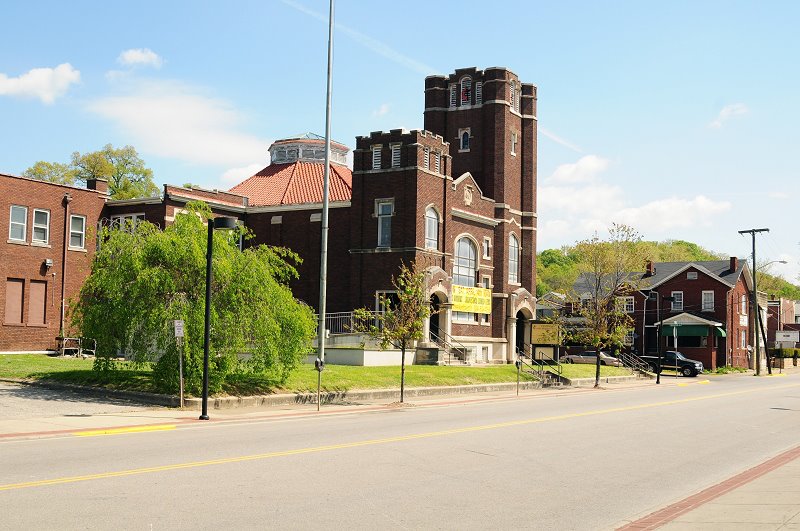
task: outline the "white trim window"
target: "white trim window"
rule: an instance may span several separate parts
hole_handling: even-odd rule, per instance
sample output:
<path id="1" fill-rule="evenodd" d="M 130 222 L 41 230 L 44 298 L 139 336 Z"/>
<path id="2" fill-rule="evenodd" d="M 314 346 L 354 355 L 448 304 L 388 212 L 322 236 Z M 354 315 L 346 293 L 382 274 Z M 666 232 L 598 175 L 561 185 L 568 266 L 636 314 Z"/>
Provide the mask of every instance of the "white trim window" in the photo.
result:
<path id="1" fill-rule="evenodd" d="M 481 281 L 481 286 L 485 289 L 491 289 L 491 278 L 488 276 L 482 276 Z M 489 324 L 490 314 L 480 314 L 480 319 L 481 323 L 485 324 Z"/>
<path id="2" fill-rule="evenodd" d="M 475 85 L 475 103 L 479 105 L 480 104 L 482 104 L 482 82 L 476 82 Z"/>
<path id="3" fill-rule="evenodd" d="M 483 242 L 482 249 L 483 253 L 483 258 L 489 260 L 491 259 L 491 238 L 489 237 L 484 237 Z"/>
<path id="4" fill-rule="evenodd" d="M 86 219 L 84 216 L 76 215 L 70 215 L 70 233 L 69 248 L 74 249 L 85 249 L 85 239 Z"/>
<path id="5" fill-rule="evenodd" d="M 511 144 L 510 151 L 511 155 L 516 155 L 517 144 L 518 142 L 518 137 L 516 132 L 512 132 L 511 135 Z"/>
<path id="6" fill-rule="evenodd" d="M 32 243 L 45 244 L 45 245 L 49 243 L 49 234 L 50 212 L 49 210 L 41 209 L 34 209 L 33 218 Z"/>
<path id="7" fill-rule="evenodd" d="M 674 298 L 671 302 L 671 311 L 683 311 L 684 307 L 683 291 L 672 291 L 670 295 Z"/>
<path id="8" fill-rule="evenodd" d="M 453 84 L 450 84 L 450 97 L 449 106 L 452 108 L 456 107 L 457 101 L 457 87 L 455 83 L 451 83 Z"/>
<path id="9" fill-rule="evenodd" d="M 144 213 L 138 213 L 134 214 L 124 214 L 111 216 L 111 226 L 115 229 L 132 231 L 136 229 L 137 225 L 144 220 Z"/>
<path id="10" fill-rule="evenodd" d="M 436 210 L 432 207 L 427 207 L 425 215 L 425 249 L 438 249 L 439 220 L 439 216 Z"/>
<path id="11" fill-rule="evenodd" d="M 438 174 L 442 173 L 441 172 L 441 153 L 435 150 L 434 155 L 434 172 Z"/>
<path id="12" fill-rule="evenodd" d="M 740 331 L 740 348 L 742 349 L 746 349 L 747 347 L 746 334 L 746 330 L 742 329 Z"/>
<path id="13" fill-rule="evenodd" d="M 396 143 L 390 145 L 391 153 L 391 167 L 396 168 L 400 167 L 401 157 L 401 144 Z"/>
<path id="14" fill-rule="evenodd" d="M 687 273 L 687 280 L 697 280 L 698 278 L 698 273 L 695 271 L 690 271 L 688 272 Z"/>
<path id="15" fill-rule="evenodd" d="M 627 346 L 630 346 L 634 344 L 634 331 L 632 330 L 628 330 L 630 331 L 627 331 L 625 336 L 623 339 L 623 344 Z"/>
<path id="16" fill-rule="evenodd" d="M 394 214 L 394 199 L 380 199 L 376 201 L 376 216 L 378 221 L 377 244 L 378 247 L 391 247 L 391 220 Z"/>
<path id="17" fill-rule="evenodd" d="M 748 315 L 748 309 L 747 298 L 745 294 L 742 294 L 740 300 L 740 314 L 744 316 Z"/>
<path id="18" fill-rule="evenodd" d="M 702 312 L 713 312 L 715 307 L 714 294 L 714 290 L 703 290 L 702 293 Z"/>
<path id="19" fill-rule="evenodd" d="M 371 147 L 372 153 L 372 169 L 377 170 L 381 169 L 381 151 L 382 145 L 375 145 Z"/>
<path id="20" fill-rule="evenodd" d="M 28 208 L 25 206 L 15 205 L 11 205 L 10 210 L 9 240 L 24 242 L 26 241 L 27 227 L 27 220 Z"/>
<path id="21" fill-rule="evenodd" d="M 635 309 L 635 300 L 634 296 L 621 296 L 617 298 L 617 302 L 619 311 L 630 314 L 634 313 Z"/>
<path id="22" fill-rule="evenodd" d="M 514 284 L 519 283 L 519 262 L 520 246 L 518 240 L 514 234 L 509 234 L 509 283 Z"/>
<path id="23" fill-rule="evenodd" d="M 471 101 L 472 91 L 472 81 L 470 77 L 464 77 L 460 83 L 460 102 L 462 106 L 470 105 Z"/>
<path id="24" fill-rule="evenodd" d="M 475 287 L 476 283 L 477 261 L 477 250 L 472 240 L 466 237 L 462 237 L 456 243 L 452 279 L 453 284 L 470 287 Z M 453 311 L 453 319 L 457 321 L 466 322 L 478 322 L 477 314 L 468 312 Z"/>
<path id="25" fill-rule="evenodd" d="M 423 149 L 423 168 L 427 170 L 431 169 L 430 168 L 430 156 L 431 152 L 430 148 L 426 147 L 424 148 Z"/>

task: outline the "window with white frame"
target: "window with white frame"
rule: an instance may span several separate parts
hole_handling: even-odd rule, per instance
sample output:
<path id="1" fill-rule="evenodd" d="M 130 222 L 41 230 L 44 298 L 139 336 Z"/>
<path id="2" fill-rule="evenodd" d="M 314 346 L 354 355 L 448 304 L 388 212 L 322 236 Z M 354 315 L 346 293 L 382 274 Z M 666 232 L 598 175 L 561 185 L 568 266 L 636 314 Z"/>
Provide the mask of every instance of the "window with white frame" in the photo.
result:
<path id="1" fill-rule="evenodd" d="M 627 331 L 625 336 L 623 340 L 624 345 L 630 346 L 633 345 L 634 341 L 634 331 L 632 330 L 628 330 L 630 331 Z"/>
<path id="2" fill-rule="evenodd" d="M 439 216 L 436 210 L 432 207 L 427 207 L 425 215 L 425 249 L 438 249 Z"/>
<path id="3" fill-rule="evenodd" d="M 438 174 L 439 173 L 441 173 L 441 154 L 438 152 L 434 152 L 434 172 Z"/>
<path id="4" fill-rule="evenodd" d="M 746 295 L 742 294 L 740 300 L 740 314 L 742 315 L 746 315 L 748 314 L 748 310 L 747 299 Z"/>
<path id="5" fill-rule="evenodd" d="M 483 276 L 481 280 L 481 287 L 487 289 L 491 289 L 491 280 L 489 276 Z M 490 315 L 488 314 L 481 314 L 481 322 L 488 325 Z"/>
<path id="6" fill-rule="evenodd" d="M 484 237 L 483 242 L 482 248 L 483 254 L 482 252 L 483 258 L 488 260 L 491 259 L 491 239 L 488 237 Z"/>
<path id="7" fill-rule="evenodd" d="M 372 169 L 374 170 L 381 169 L 381 147 L 383 147 L 379 145 L 375 145 L 377 146 L 372 146 Z"/>
<path id="8" fill-rule="evenodd" d="M 394 213 L 393 211 L 394 199 L 381 199 L 376 201 L 376 216 L 378 220 L 378 247 L 391 247 L 391 220 Z"/>
<path id="9" fill-rule="evenodd" d="M 477 251 L 473 242 L 468 237 L 462 237 L 456 243 L 452 280 L 453 284 L 470 287 L 475 287 L 476 283 L 477 259 Z M 455 320 L 468 321 L 477 321 L 477 315 L 469 312 L 459 312 L 455 311 L 453 314 Z"/>
<path id="10" fill-rule="evenodd" d="M 702 293 L 702 311 L 706 312 L 710 312 L 714 311 L 715 302 L 714 299 L 714 291 L 708 290 L 703 290 Z"/>
<path id="11" fill-rule="evenodd" d="M 516 155 L 517 145 L 518 140 L 517 139 L 517 133 L 512 131 L 511 136 L 511 148 L 510 152 L 512 155 Z"/>
<path id="12" fill-rule="evenodd" d="M 9 240 L 18 241 L 26 241 L 27 227 L 27 216 L 28 210 L 26 206 L 11 205 L 10 210 Z"/>
<path id="13" fill-rule="evenodd" d="M 390 144 L 391 152 L 391 166 L 394 168 L 400 167 L 400 160 L 401 162 L 400 152 L 401 144 Z"/>
<path id="14" fill-rule="evenodd" d="M 75 249 L 85 249 L 85 239 L 86 219 L 84 216 L 76 215 L 70 215 L 70 234 L 69 247 Z"/>
<path id="15" fill-rule="evenodd" d="M 470 127 L 465 129 L 459 129 L 459 151 L 470 151 L 470 137 L 471 131 Z"/>
<path id="16" fill-rule="evenodd" d="M 427 170 L 430 169 L 430 148 L 426 147 L 423 150 L 423 168 Z"/>
<path id="17" fill-rule="evenodd" d="M 509 237 L 509 283 L 515 284 L 519 282 L 519 258 L 520 248 L 519 243 L 515 235 L 511 234 Z"/>
<path id="18" fill-rule="evenodd" d="M 475 103 L 477 104 L 481 104 L 482 102 L 482 82 L 476 82 L 475 85 Z"/>
<path id="19" fill-rule="evenodd" d="M 472 81 L 470 77 L 464 77 L 461 81 L 461 95 L 460 99 L 461 101 L 461 105 L 470 105 L 471 101 Z"/>
<path id="20" fill-rule="evenodd" d="M 635 300 L 634 296 L 621 296 L 617 298 L 617 303 L 619 311 L 626 313 L 634 313 L 635 309 Z"/>
<path id="21" fill-rule="evenodd" d="M 32 243 L 47 244 L 49 243 L 49 233 L 50 211 L 42 209 L 34 209 L 33 216 L 33 220 Z"/>
<path id="22" fill-rule="evenodd" d="M 451 108 L 456 107 L 457 99 L 457 87 L 455 83 L 451 84 L 450 85 L 450 100 L 449 105 Z"/>
<path id="23" fill-rule="evenodd" d="M 671 291 L 671 295 L 673 299 L 671 303 L 671 311 L 683 311 L 683 291 Z"/>
<path id="24" fill-rule="evenodd" d="M 687 280 L 697 280 L 698 276 L 698 273 L 695 271 L 690 271 L 688 272 L 687 273 Z"/>
<path id="25" fill-rule="evenodd" d="M 112 228 L 114 228 L 122 230 L 133 231 L 140 222 L 144 220 L 144 213 L 137 213 L 135 214 L 124 214 L 111 216 L 111 222 Z"/>
<path id="26" fill-rule="evenodd" d="M 742 349 L 747 349 L 746 331 L 747 330 L 741 329 L 740 332 L 740 348 Z"/>

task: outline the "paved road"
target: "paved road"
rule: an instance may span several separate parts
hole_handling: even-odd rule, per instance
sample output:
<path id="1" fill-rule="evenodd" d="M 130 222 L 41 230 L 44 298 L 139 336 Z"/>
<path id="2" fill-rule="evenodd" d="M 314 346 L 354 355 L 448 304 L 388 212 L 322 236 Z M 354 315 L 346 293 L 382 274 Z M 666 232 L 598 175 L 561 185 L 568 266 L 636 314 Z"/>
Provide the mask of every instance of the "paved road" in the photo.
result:
<path id="1" fill-rule="evenodd" d="M 0 528 L 130 529 L 309 528 L 609 529 L 640 517 L 729 477 L 797 445 L 799 439 L 800 377 L 780 378 L 737 377 L 681 380 L 687 385 L 527 396 L 474 403 L 389 409 L 333 416 L 310 416 L 291 419 L 249 419 L 175 424 L 175 428 L 149 432 L 0 442 L 0 505 L 5 508 Z"/>

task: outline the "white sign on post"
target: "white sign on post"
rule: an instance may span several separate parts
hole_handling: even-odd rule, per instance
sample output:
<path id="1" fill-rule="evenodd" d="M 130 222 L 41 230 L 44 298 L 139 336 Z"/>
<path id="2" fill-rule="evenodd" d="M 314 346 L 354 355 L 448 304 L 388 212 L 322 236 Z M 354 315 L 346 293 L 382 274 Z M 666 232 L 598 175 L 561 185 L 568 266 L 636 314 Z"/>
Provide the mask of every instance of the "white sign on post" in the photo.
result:
<path id="1" fill-rule="evenodd" d="M 180 338 L 184 337 L 184 321 L 182 320 L 175 320 L 174 323 L 175 338 Z"/>
<path id="2" fill-rule="evenodd" d="M 776 336 L 775 340 L 778 342 L 800 342 L 800 331 L 776 331 Z"/>

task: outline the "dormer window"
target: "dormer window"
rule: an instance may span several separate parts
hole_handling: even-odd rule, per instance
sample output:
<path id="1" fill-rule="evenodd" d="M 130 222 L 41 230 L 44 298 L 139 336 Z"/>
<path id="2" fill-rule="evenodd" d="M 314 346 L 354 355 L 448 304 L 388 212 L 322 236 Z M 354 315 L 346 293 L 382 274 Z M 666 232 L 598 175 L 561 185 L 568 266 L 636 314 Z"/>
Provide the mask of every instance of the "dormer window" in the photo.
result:
<path id="1" fill-rule="evenodd" d="M 466 77 L 461 80 L 461 92 L 460 100 L 462 106 L 471 104 L 472 81 L 470 77 Z"/>

